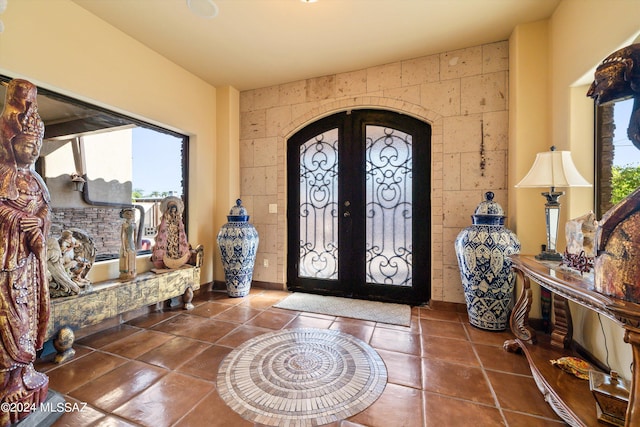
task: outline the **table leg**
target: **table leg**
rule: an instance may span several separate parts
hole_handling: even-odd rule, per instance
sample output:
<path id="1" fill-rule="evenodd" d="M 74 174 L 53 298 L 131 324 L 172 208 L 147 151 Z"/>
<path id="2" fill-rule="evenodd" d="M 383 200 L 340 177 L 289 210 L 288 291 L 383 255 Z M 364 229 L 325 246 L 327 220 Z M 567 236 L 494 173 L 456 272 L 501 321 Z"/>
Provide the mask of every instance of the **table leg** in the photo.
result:
<path id="1" fill-rule="evenodd" d="M 523 289 L 512 311 L 510 318 L 510 328 L 514 335 L 521 340 L 530 344 L 534 344 L 536 341 L 536 334 L 534 330 L 528 326 L 528 321 L 529 313 L 532 303 L 532 292 L 530 286 L 530 280 L 523 272 L 516 268 L 513 268 L 519 278 L 521 278 L 523 285 Z"/>
<path id="2" fill-rule="evenodd" d="M 568 348 L 572 339 L 572 320 L 568 302 L 568 300 L 561 296 L 554 294 L 553 297 L 554 321 L 552 325 L 551 340 L 551 345 L 558 348 Z"/>

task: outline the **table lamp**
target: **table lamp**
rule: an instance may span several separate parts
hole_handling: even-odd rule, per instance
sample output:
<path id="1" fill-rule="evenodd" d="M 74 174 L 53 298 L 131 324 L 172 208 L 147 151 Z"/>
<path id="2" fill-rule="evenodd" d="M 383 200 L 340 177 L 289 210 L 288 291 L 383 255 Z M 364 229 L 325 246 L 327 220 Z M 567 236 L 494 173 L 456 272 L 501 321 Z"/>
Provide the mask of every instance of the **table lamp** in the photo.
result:
<path id="1" fill-rule="evenodd" d="M 570 151 L 557 151 L 553 145 L 549 151 L 538 153 L 532 166 L 527 175 L 514 187 L 519 188 L 544 188 L 549 187 L 551 191 L 541 193 L 546 200 L 545 209 L 546 222 L 547 244 L 536 258 L 540 260 L 549 260 L 558 261 L 562 260 L 562 255 L 556 251 L 556 247 L 560 209 L 559 197 L 565 193 L 561 191 L 556 191 L 556 187 L 590 187 L 591 185 L 578 171 L 572 160 Z"/>

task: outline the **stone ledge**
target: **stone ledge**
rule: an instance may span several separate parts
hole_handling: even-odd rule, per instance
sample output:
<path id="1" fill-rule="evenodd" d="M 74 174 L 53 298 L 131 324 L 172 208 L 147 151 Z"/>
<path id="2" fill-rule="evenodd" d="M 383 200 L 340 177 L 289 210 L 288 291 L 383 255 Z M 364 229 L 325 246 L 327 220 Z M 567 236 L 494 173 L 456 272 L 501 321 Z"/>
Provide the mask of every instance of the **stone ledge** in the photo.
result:
<path id="1" fill-rule="evenodd" d="M 111 280 L 93 284 L 93 291 L 89 293 L 60 298 L 51 299 L 50 317 L 47 330 L 46 340 L 53 338 L 64 327 L 68 327 L 74 330 L 93 325 L 126 312 L 182 296 L 189 287 L 194 291 L 200 289 L 200 268 L 189 265 L 179 269 L 162 271 L 157 273 L 151 272 L 141 273 L 134 279 L 129 281 Z"/>

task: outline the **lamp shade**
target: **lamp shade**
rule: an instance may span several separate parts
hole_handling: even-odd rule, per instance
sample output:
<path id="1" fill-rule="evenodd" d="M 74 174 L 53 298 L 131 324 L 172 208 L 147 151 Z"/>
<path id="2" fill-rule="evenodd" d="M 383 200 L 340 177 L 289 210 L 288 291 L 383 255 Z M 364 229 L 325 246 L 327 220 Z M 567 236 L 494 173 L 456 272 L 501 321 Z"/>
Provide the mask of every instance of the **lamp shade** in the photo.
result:
<path id="1" fill-rule="evenodd" d="M 536 187 L 590 187 L 591 185 L 578 171 L 572 160 L 570 151 L 556 151 L 553 146 L 551 151 L 538 153 L 533 165 L 527 174 L 515 187 Z"/>

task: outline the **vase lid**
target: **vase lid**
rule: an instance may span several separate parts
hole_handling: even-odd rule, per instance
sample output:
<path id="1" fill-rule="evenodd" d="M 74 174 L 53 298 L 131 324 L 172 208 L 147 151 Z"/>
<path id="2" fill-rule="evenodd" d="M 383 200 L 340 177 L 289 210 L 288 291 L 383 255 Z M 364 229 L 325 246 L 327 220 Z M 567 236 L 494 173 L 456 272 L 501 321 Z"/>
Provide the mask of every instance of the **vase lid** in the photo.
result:
<path id="1" fill-rule="evenodd" d="M 494 193 L 490 191 L 485 193 L 485 200 L 478 205 L 472 217 L 474 224 L 495 225 L 504 225 L 504 209 L 497 202 L 493 201 Z"/>
<path id="2" fill-rule="evenodd" d="M 248 212 L 244 206 L 242 206 L 242 202 L 240 198 L 236 200 L 236 205 L 231 208 L 228 216 L 227 217 L 228 221 L 233 222 L 245 222 L 249 220 Z"/>

